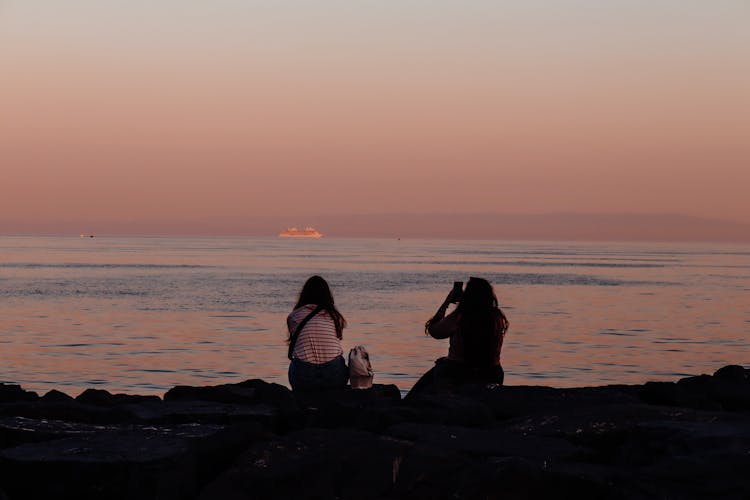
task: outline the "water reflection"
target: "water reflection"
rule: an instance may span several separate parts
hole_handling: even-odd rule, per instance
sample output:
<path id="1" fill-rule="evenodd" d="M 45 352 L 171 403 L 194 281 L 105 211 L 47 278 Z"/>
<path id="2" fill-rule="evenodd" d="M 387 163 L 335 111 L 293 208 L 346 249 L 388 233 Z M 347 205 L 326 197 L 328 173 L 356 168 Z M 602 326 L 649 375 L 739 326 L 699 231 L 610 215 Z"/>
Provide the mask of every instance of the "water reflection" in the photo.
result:
<path id="1" fill-rule="evenodd" d="M 65 386 L 73 395 L 92 385 L 123 392 L 160 393 L 177 384 L 204 385 L 260 378 L 286 385 L 285 320 L 303 280 L 313 273 L 322 274 L 332 284 L 339 308 L 351 323 L 344 336 L 345 348 L 361 343 L 369 347 L 378 383 L 395 383 L 405 390 L 447 350 L 447 343 L 425 338 L 422 326 L 454 281 L 476 274 L 492 280 L 511 322 L 503 353 L 507 383 L 567 386 L 640 382 L 711 371 L 726 363 L 748 363 L 750 318 L 746 291 L 750 289 L 750 252 L 736 247 L 671 245 L 559 244 L 365 240 L 189 239 L 129 238 L 85 240 L 60 238 L 0 238 L 0 380 L 16 382 L 36 391 Z"/>

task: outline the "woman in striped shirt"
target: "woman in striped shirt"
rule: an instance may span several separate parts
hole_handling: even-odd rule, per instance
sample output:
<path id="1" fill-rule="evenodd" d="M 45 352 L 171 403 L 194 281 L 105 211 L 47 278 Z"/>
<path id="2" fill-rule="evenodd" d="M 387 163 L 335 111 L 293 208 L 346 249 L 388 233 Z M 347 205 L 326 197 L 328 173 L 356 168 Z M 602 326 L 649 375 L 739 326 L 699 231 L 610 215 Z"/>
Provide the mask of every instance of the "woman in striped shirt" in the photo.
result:
<path id="1" fill-rule="evenodd" d="M 290 345 L 289 354 L 291 361 L 289 368 L 289 381 L 293 390 L 319 390 L 345 387 L 348 379 L 348 370 L 343 357 L 343 350 L 341 344 L 342 332 L 347 323 L 336 307 L 328 284 L 321 276 L 311 276 L 304 285 L 294 309 L 287 318 Z"/>

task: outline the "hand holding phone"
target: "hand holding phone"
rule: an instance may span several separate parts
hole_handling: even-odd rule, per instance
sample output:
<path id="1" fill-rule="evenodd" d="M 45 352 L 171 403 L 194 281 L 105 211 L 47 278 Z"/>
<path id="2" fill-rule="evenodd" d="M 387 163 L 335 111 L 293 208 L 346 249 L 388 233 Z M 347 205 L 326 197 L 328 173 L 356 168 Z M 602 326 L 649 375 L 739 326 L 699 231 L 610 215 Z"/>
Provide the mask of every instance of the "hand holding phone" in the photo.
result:
<path id="1" fill-rule="evenodd" d="M 455 303 L 459 302 L 462 296 L 463 290 L 463 282 L 459 281 L 453 282 L 453 287 L 449 295 L 448 301 L 451 303 Z"/>

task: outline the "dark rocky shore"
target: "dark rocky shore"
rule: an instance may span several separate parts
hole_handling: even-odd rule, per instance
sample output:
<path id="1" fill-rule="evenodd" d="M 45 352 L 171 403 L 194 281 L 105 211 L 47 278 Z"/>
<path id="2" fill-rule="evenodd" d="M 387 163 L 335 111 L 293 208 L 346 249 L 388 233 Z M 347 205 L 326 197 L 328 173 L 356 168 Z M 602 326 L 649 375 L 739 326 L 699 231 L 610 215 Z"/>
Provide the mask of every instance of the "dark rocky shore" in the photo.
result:
<path id="1" fill-rule="evenodd" d="M 174 387 L 162 397 L 114 394 L 91 389 L 74 398 L 54 390 L 40 397 L 15 385 L 0 385 L 0 500 L 45 499 L 186 499 L 357 498 L 462 499 L 602 498 L 629 499 L 750 498 L 750 370 L 728 365 L 715 373 L 669 382 L 566 389 L 531 386 L 464 387 L 401 398 L 398 387 L 383 384 L 364 391 L 351 390 L 314 394 L 295 394 L 282 386 L 258 380 L 211 387 Z"/>

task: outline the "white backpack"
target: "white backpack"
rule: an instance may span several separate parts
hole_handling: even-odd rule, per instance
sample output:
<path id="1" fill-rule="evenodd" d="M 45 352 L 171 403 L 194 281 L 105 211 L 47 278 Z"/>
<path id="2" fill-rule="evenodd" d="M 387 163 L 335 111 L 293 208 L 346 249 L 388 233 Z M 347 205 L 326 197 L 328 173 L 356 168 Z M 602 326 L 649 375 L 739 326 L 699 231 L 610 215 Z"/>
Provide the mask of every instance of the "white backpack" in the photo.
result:
<path id="1" fill-rule="evenodd" d="M 372 387 L 374 375 L 371 364 L 369 354 L 364 346 L 358 345 L 351 349 L 348 356 L 349 372 L 350 382 L 352 389 L 368 389 Z"/>

